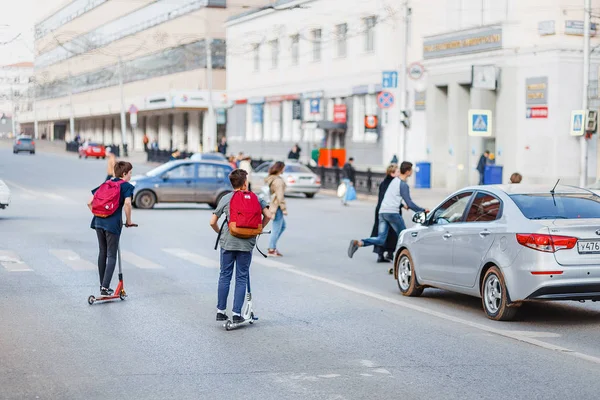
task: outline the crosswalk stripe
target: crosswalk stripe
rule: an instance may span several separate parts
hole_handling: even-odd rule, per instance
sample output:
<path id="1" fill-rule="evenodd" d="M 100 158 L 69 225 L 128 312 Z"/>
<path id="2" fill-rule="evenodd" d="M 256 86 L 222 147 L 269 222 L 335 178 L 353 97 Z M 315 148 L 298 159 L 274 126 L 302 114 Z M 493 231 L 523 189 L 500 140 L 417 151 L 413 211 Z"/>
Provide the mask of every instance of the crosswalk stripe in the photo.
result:
<path id="1" fill-rule="evenodd" d="M 184 249 L 174 248 L 168 248 L 166 249 L 161 249 L 165 252 L 177 257 L 206 268 L 219 268 L 219 263 L 213 259 L 202 256 L 195 253 L 192 253 Z"/>
<path id="2" fill-rule="evenodd" d="M 4 250 L 0 250 L 0 263 L 7 271 L 12 272 L 18 272 L 33 271 L 27 264 L 22 261 L 16 253 L 10 251 Z"/>
<path id="3" fill-rule="evenodd" d="M 52 254 L 63 262 L 71 268 L 75 270 L 97 270 L 97 266 L 89 261 L 82 259 L 79 255 L 74 252 L 70 250 L 62 249 L 53 249 L 49 251 Z"/>
<path id="4" fill-rule="evenodd" d="M 294 266 L 292 265 L 277 261 L 269 259 L 265 259 L 265 258 L 261 256 L 259 257 L 253 257 L 252 262 L 255 263 L 263 265 L 263 266 L 281 268 L 294 268 Z"/>
<path id="5" fill-rule="evenodd" d="M 23 192 L 22 196 L 26 199 L 36 199 L 40 197 L 45 197 L 54 200 L 59 201 L 65 204 L 74 205 L 78 203 L 73 200 L 59 195 L 54 193 L 48 193 L 37 191 L 32 190 L 20 185 L 10 181 L 5 180 L 4 182 L 10 187 L 11 186 Z"/>
<path id="6" fill-rule="evenodd" d="M 121 254 L 124 261 L 133 265 L 141 269 L 163 269 L 165 268 L 151 261 L 141 257 L 133 253 L 126 251 L 121 251 Z"/>

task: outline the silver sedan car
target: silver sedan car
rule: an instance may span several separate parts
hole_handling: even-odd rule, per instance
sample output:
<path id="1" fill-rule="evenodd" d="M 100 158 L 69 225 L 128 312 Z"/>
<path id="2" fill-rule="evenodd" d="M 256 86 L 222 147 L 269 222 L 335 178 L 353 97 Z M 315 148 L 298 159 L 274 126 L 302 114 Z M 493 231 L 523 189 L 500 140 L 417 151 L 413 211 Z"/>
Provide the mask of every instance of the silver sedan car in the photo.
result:
<path id="1" fill-rule="evenodd" d="M 539 186 L 507 185 L 503 186 L 483 186 L 466 188 L 454 193 L 428 215 L 417 213 L 412 220 L 418 225 L 402 232 L 399 239 L 399 248 L 395 258 L 394 275 L 404 296 L 418 296 L 429 286 L 482 298 L 483 308 L 489 318 L 495 320 L 511 320 L 522 302 L 532 300 L 585 300 L 600 301 L 600 196 L 584 189 L 566 186 Z"/>
<path id="2" fill-rule="evenodd" d="M 319 176 L 314 173 L 306 166 L 296 161 L 288 160 L 285 163 L 285 168 L 282 177 L 286 183 L 286 193 L 294 193 L 303 194 L 308 198 L 313 198 L 321 187 L 321 180 Z M 265 180 L 268 176 L 268 170 L 274 162 L 265 162 L 256 168 L 250 175 L 251 190 L 259 194 L 266 185 Z"/>
<path id="3" fill-rule="evenodd" d="M 13 147 L 13 154 L 17 154 L 20 152 L 27 152 L 31 154 L 35 154 L 35 141 L 31 137 L 25 136 L 18 136 L 15 140 Z"/>

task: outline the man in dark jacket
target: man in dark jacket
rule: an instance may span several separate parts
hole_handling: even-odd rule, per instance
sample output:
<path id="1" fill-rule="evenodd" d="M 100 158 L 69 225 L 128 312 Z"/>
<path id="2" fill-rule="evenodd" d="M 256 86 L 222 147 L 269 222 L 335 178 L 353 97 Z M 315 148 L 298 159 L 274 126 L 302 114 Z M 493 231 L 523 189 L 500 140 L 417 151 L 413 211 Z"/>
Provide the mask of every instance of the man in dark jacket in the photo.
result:
<path id="1" fill-rule="evenodd" d="M 288 154 L 288 159 L 291 160 L 299 160 L 300 158 L 300 154 L 301 150 L 297 143 L 295 144 Z"/>
<path id="2" fill-rule="evenodd" d="M 218 152 L 224 155 L 226 155 L 228 146 L 226 137 L 224 136 L 223 136 L 218 146 Z"/>
<path id="3" fill-rule="evenodd" d="M 489 158 L 490 153 L 487 149 L 481 156 L 478 163 L 477 168 L 478 173 L 479 171 L 479 185 L 483 185 L 484 183 L 484 179 L 485 167 L 487 163 L 487 159 Z"/>

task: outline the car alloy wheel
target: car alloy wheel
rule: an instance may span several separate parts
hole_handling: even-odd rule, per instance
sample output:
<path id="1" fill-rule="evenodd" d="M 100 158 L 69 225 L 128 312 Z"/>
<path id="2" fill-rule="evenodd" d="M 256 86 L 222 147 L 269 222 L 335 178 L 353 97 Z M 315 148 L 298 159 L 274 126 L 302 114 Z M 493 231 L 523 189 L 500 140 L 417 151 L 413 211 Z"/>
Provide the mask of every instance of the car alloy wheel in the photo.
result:
<path id="1" fill-rule="evenodd" d="M 415 297 L 420 296 L 422 293 L 424 288 L 418 284 L 417 276 L 415 272 L 413 260 L 408 250 L 404 249 L 396 256 L 394 270 L 395 268 L 395 275 L 400 290 L 404 296 Z"/>
<path id="2" fill-rule="evenodd" d="M 505 321 L 513 319 L 518 310 L 518 304 L 510 304 L 510 302 L 503 276 L 499 268 L 493 265 L 486 273 L 483 280 L 481 289 L 482 301 L 484 310 L 488 318 L 499 321 Z"/>

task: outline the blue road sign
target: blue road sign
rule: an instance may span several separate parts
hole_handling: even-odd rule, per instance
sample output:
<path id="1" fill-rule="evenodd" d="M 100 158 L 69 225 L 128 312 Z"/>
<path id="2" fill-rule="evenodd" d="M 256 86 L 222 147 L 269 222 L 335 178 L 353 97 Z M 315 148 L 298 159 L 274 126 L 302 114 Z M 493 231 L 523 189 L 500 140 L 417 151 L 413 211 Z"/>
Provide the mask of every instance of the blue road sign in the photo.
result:
<path id="1" fill-rule="evenodd" d="M 377 102 L 380 108 L 385 109 L 392 107 L 394 105 L 395 101 L 394 95 L 390 92 L 386 91 L 382 91 L 377 97 Z"/>
<path id="2" fill-rule="evenodd" d="M 492 136 L 492 114 L 490 110 L 478 110 L 472 109 L 468 111 L 469 123 L 469 128 L 468 132 L 469 136 Z"/>
<path id="3" fill-rule="evenodd" d="M 585 110 L 573 110 L 571 114 L 570 131 L 571 136 L 580 136 L 584 135 L 585 131 Z"/>
<path id="4" fill-rule="evenodd" d="M 386 89 L 387 88 L 397 88 L 398 84 L 398 72 L 396 71 L 383 71 L 382 74 L 382 88 Z"/>
<path id="5" fill-rule="evenodd" d="M 488 117 L 487 115 L 479 114 L 474 114 L 472 117 L 472 128 L 474 132 L 485 132 L 487 131 L 488 121 Z"/>
<path id="6" fill-rule="evenodd" d="M 313 114 L 318 114 L 320 111 L 320 99 L 311 99 L 310 102 L 310 113 Z"/>

